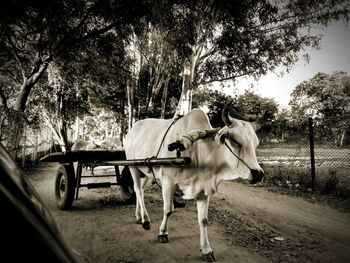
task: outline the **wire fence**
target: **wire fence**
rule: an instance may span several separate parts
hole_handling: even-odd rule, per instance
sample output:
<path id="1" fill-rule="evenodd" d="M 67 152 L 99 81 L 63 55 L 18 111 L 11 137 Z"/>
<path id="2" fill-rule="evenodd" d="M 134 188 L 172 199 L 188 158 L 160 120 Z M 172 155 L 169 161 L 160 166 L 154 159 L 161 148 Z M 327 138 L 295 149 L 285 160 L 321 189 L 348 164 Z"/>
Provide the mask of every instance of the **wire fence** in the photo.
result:
<path id="1" fill-rule="evenodd" d="M 31 129 L 29 125 L 24 125 L 24 129 L 22 138 L 19 146 L 20 150 L 17 155 L 17 161 L 19 165 L 23 168 L 27 166 L 31 166 L 34 163 L 38 163 L 40 158 L 44 156 L 53 152 L 61 150 L 56 148 L 60 146 L 58 146 L 53 137 L 52 131 L 48 127 L 44 127 L 41 129 Z"/>
<path id="2" fill-rule="evenodd" d="M 326 133 L 324 127 L 320 126 L 318 122 L 307 119 L 297 124 L 298 130 L 287 128 L 284 130 L 279 129 L 279 137 L 275 135 L 271 136 L 258 135 L 261 140 L 261 144 L 258 148 L 257 154 L 259 162 L 265 171 L 267 180 L 270 180 L 279 185 L 283 186 L 299 188 L 314 189 L 327 193 L 335 192 L 340 195 L 350 197 L 350 135 L 348 126 L 342 131 L 335 133 Z M 52 131 L 46 127 L 39 129 L 32 129 L 28 126 L 24 124 L 24 131 L 20 146 L 20 150 L 18 155 L 20 164 L 24 167 L 26 163 L 36 162 L 41 157 L 52 152 L 57 151 L 55 142 Z M 349 134 L 348 138 L 345 136 Z"/>
<path id="3" fill-rule="evenodd" d="M 266 173 L 268 179 L 281 186 L 295 187 L 296 188 L 301 187 L 319 190 L 324 193 L 328 193 L 335 192 L 341 195 L 350 196 L 350 146 L 347 144 L 339 146 L 338 140 L 332 140 L 324 137 L 319 126 L 310 119 L 300 125 L 300 130 L 292 133 L 294 135 L 284 139 L 272 139 L 262 142 L 258 149 L 257 153 L 258 159 Z"/>

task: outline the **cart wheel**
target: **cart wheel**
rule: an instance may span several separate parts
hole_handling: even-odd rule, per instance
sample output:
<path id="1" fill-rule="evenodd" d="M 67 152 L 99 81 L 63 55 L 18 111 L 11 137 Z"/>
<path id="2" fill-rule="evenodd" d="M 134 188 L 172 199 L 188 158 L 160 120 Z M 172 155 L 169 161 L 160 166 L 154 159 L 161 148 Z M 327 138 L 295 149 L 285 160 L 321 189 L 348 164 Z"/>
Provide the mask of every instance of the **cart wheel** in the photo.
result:
<path id="1" fill-rule="evenodd" d="M 55 194 L 58 208 L 61 210 L 66 210 L 71 208 L 74 199 L 75 187 L 75 182 L 76 182 L 74 173 L 74 169 L 72 165 L 66 164 L 65 165 L 61 165 L 58 170 L 57 173 L 55 184 Z"/>
<path id="2" fill-rule="evenodd" d="M 125 166 L 122 171 L 121 176 L 121 185 L 120 183 L 121 194 L 124 200 L 128 202 L 134 203 L 136 200 L 136 195 L 133 188 L 133 180 L 128 166 Z"/>

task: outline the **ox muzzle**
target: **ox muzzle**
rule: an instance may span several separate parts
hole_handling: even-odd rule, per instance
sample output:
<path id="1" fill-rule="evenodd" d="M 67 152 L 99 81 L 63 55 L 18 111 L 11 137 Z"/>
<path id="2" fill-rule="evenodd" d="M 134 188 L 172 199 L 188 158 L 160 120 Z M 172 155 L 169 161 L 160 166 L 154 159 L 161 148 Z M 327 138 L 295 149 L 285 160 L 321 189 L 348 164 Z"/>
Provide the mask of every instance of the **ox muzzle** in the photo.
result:
<path id="1" fill-rule="evenodd" d="M 264 176 L 264 172 L 263 170 L 251 169 L 252 179 L 250 182 L 251 184 L 255 184 L 261 182 L 262 182 Z"/>

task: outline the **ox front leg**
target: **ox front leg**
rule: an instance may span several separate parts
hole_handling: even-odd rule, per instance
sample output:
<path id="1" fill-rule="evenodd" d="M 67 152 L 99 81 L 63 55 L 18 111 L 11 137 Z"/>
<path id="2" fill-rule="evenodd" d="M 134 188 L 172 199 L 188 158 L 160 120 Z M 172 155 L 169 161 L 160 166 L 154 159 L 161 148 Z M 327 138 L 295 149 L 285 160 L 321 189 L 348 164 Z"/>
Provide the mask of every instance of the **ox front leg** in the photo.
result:
<path id="1" fill-rule="evenodd" d="M 205 195 L 203 195 L 197 199 L 197 204 L 198 220 L 200 232 L 200 247 L 202 254 L 202 258 L 207 262 L 215 262 L 214 253 L 211 248 L 209 243 L 207 230 L 208 222 L 208 215 L 209 197 Z"/>
<path id="2" fill-rule="evenodd" d="M 136 204 L 136 209 L 135 213 L 136 219 L 136 223 L 141 223 L 144 229 L 146 230 L 150 230 L 150 221 L 148 213 L 146 209 L 144 201 L 144 197 L 143 184 L 141 184 L 141 172 L 137 169 L 133 167 L 130 167 L 130 172 L 131 172 L 134 183 L 134 189 L 136 196 L 137 201 Z"/>
<path id="3" fill-rule="evenodd" d="M 162 185 L 163 208 L 163 217 L 162 222 L 159 229 L 158 241 L 161 243 L 167 243 L 169 242 L 168 233 L 168 220 L 170 216 L 173 212 L 174 210 L 173 201 L 175 189 L 175 187 L 172 181 L 167 178 L 163 178 Z"/>

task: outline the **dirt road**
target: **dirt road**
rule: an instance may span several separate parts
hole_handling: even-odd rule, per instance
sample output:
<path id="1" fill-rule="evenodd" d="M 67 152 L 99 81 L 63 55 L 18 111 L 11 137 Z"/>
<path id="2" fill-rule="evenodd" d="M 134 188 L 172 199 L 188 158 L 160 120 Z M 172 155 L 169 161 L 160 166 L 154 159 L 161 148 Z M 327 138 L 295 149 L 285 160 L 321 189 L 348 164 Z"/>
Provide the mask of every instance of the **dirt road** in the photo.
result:
<path id="1" fill-rule="evenodd" d="M 263 189 L 232 182 L 220 184 L 219 191 L 211 200 L 209 211 L 209 239 L 218 262 L 350 262 L 350 213 L 343 213 L 327 206 L 308 202 L 299 197 L 295 197 L 269 192 Z M 48 164 L 37 169 L 28 177 L 47 204 L 68 242 L 74 249 L 88 256 L 93 263 L 106 262 L 201 262 L 199 247 L 199 235 L 195 202 L 190 200 L 184 208 L 176 209 L 170 220 L 169 236 L 171 242 L 163 245 L 157 242 L 158 229 L 162 216 L 162 204 L 160 192 L 151 187 L 146 191 L 146 203 L 152 222 L 151 231 L 145 231 L 141 226 L 134 223 L 134 205 L 123 202 L 118 188 L 88 190 L 80 188 L 80 198 L 74 202 L 71 211 L 61 211 L 56 208 L 54 196 L 54 180 L 58 165 Z"/>

